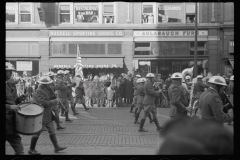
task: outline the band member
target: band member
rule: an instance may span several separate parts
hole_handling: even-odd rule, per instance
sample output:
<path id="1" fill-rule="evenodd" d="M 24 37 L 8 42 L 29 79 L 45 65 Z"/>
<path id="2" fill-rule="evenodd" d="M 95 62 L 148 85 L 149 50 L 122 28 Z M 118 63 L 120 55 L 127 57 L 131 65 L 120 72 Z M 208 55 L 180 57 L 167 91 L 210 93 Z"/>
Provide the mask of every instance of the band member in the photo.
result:
<path id="1" fill-rule="evenodd" d="M 136 91 L 137 93 L 137 87 L 138 83 L 136 83 L 137 79 L 141 78 L 141 76 L 140 75 L 136 75 L 133 80 L 133 84 L 134 88 L 133 86 L 134 92 L 133 96 L 134 94 L 133 102 L 131 106 L 130 113 L 134 113 L 132 112 L 134 107 L 135 106 L 137 105 L 137 96 Z M 136 116 L 137 108 L 136 106 L 135 110 L 134 114 L 135 112 L 135 116 Z"/>
<path id="2" fill-rule="evenodd" d="M 20 110 L 20 109 L 17 104 L 21 103 L 21 101 L 24 101 L 26 97 L 23 95 L 22 95 L 19 97 L 17 97 L 16 88 L 14 89 L 8 81 L 12 76 L 13 72 L 15 69 L 13 65 L 11 63 L 7 62 L 5 63 L 6 67 L 6 101 L 5 105 L 6 111 L 6 137 L 5 142 L 8 141 L 14 150 L 15 151 L 15 155 L 23 155 L 24 153 L 24 149 L 23 145 L 21 141 L 21 137 L 20 136 L 15 129 L 15 112 Z"/>
<path id="3" fill-rule="evenodd" d="M 72 94 L 72 88 L 73 87 L 77 86 L 76 85 L 75 81 L 73 84 L 69 76 L 69 72 L 70 73 L 67 69 L 64 73 L 63 81 L 64 81 L 68 84 L 72 86 L 72 87 L 68 87 L 67 93 L 67 97 L 70 102 L 71 107 L 73 114 L 73 115 L 77 115 L 79 114 L 76 110 L 75 108 L 76 104 L 74 101 Z"/>
<path id="4" fill-rule="evenodd" d="M 231 122 L 233 119 L 233 111 L 232 109 L 228 110 L 228 113 L 224 113 L 223 110 L 223 108 L 228 106 L 230 104 L 225 104 L 227 105 L 223 106 L 221 98 L 219 95 L 224 89 L 225 86 L 227 86 L 224 78 L 220 76 L 212 76 L 208 82 L 210 85 L 210 86 L 207 91 L 203 92 L 200 96 L 199 105 L 201 112 L 201 116 L 202 120 L 216 122 L 222 125 L 223 125 L 224 122 Z"/>
<path id="5" fill-rule="evenodd" d="M 144 124 L 146 120 L 146 118 L 150 112 L 153 114 L 153 121 L 154 121 L 158 131 L 161 129 L 159 122 L 157 118 L 157 112 L 155 104 L 155 97 L 159 95 L 160 94 L 162 90 L 160 89 L 157 91 L 155 91 L 153 86 L 154 78 L 155 77 L 153 73 L 148 73 L 146 76 L 147 79 L 145 83 L 144 84 L 144 89 L 145 95 L 143 100 L 144 110 L 144 114 L 141 120 L 140 125 L 139 132 L 149 132 L 143 128 Z"/>
<path id="6" fill-rule="evenodd" d="M 75 106 L 78 102 L 78 104 L 82 104 L 84 107 L 86 111 L 90 109 L 91 108 L 87 108 L 85 104 L 85 97 L 84 99 L 85 93 L 83 85 L 83 81 L 80 81 L 78 86 L 76 87 L 75 92 L 76 96 L 75 94 Z"/>
<path id="7" fill-rule="evenodd" d="M 172 82 L 173 83 L 169 86 L 168 90 L 168 94 L 170 99 L 170 111 L 169 116 L 172 118 L 183 117 L 187 116 L 187 112 L 190 111 L 190 107 L 186 107 L 189 105 L 189 99 L 187 99 L 187 92 L 182 85 L 182 78 L 183 78 L 181 73 L 175 73 L 171 76 Z"/>
<path id="8" fill-rule="evenodd" d="M 50 84 L 53 82 L 49 76 L 43 76 L 37 81 L 40 83 L 39 87 L 36 92 L 33 96 L 34 101 L 40 104 L 44 107 L 43 118 L 42 125 L 44 129 L 46 127 L 49 134 L 50 139 L 54 146 L 54 151 L 57 152 L 65 149 L 68 147 L 64 147 L 60 146 L 59 145 L 57 141 L 55 130 L 53 123 L 54 118 L 52 112 L 52 107 L 55 105 L 57 105 L 57 101 L 56 96 L 51 94 L 52 91 L 50 87 Z M 31 140 L 30 147 L 28 153 L 32 155 L 39 155 L 42 153 L 37 152 L 35 149 L 36 144 L 40 135 L 42 131 L 41 129 L 37 134 L 33 135 Z"/>
<path id="9" fill-rule="evenodd" d="M 229 89 L 227 90 L 229 90 L 230 100 L 233 104 L 234 100 L 234 76 L 231 76 L 230 79 Z"/>

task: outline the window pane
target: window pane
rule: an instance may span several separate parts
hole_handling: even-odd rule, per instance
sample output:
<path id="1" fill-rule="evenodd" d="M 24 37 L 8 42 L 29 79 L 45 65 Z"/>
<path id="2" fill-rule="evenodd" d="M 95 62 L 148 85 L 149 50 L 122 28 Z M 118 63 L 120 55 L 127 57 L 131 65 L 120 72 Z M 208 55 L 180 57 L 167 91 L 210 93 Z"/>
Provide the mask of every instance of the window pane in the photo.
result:
<path id="1" fill-rule="evenodd" d="M 105 44 L 79 44 L 80 53 L 83 54 L 105 54 Z"/>
<path id="2" fill-rule="evenodd" d="M 149 51 L 135 51 L 135 55 L 151 55 L 151 52 Z"/>
<path id="3" fill-rule="evenodd" d="M 20 13 L 30 13 L 30 5 L 20 5 Z"/>
<path id="4" fill-rule="evenodd" d="M 76 5 L 75 8 L 75 22 L 82 23 L 98 23 L 99 21 L 99 9 L 98 5 Z"/>
<path id="5" fill-rule="evenodd" d="M 113 14 L 113 7 L 114 9 L 113 5 L 104 5 L 104 13 L 109 14 Z"/>
<path id="6" fill-rule="evenodd" d="M 204 51 L 197 51 L 197 55 L 204 55 Z M 190 55 L 194 55 L 194 51 L 190 51 Z"/>
<path id="7" fill-rule="evenodd" d="M 153 6 L 151 5 L 143 5 L 143 13 L 153 13 Z"/>
<path id="8" fill-rule="evenodd" d="M 194 13 L 195 15 L 195 4 L 190 4 L 192 5 L 187 4 L 186 7 L 186 13 Z"/>
<path id="9" fill-rule="evenodd" d="M 121 44 L 108 44 L 108 54 L 121 54 Z"/>
<path id="10" fill-rule="evenodd" d="M 189 46 L 189 42 L 176 42 L 172 41 L 164 42 L 160 41 L 158 42 L 151 42 L 151 49 L 153 53 L 153 54 L 158 55 L 189 55 L 190 48 Z"/>
<path id="11" fill-rule="evenodd" d="M 70 6 L 68 5 L 61 5 L 60 8 L 60 13 L 70 13 Z"/>
<path id="12" fill-rule="evenodd" d="M 69 44 L 69 54 L 77 54 L 77 44 Z"/>
<path id="13" fill-rule="evenodd" d="M 70 21 L 70 14 L 61 14 L 60 17 L 60 23 L 69 23 Z"/>
<path id="14" fill-rule="evenodd" d="M 199 41 L 201 42 L 197 42 L 197 46 L 200 47 L 205 47 L 205 43 L 207 42 Z M 195 43 L 196 42 L 190 42 L 190 46 L 193 47 L 194 47 Z"/>
<path id="15" fill-rule="evenodd" d="M 15 11 L 6 11 L 6 22 L 15 22 Z"/>
<path id="16" fill-rule="evenodd" d="M 135 48 L 140 47 L 150 47 L 150 42 L 145 42 L 147 43 L 135 43 Z"/>
<path id="17" fill-rule="evenodd" d="M 53 53 L 51 54 L 66 54 L 65 51 L 65 44 L 54 43 L 52 44 L 53 48 Z"/>
<path id="18" fill-rule="evenodd" d="M 181 4 L 175 3 L 171 3 L 173 4 L 158 4 L 158 22 L 161 23 L 179 23 L 183 21 L 183 5 Z"/>
<path id="19" fill-rule="evenodd" d="M 114 23 L 114 16 L 103 16 L 103 23 Z"/>
<path id="20" fill-rule="evenodd" d="M 31 15 L 29 14 L 21 14 L 21 22 L 31 22 Z"/>

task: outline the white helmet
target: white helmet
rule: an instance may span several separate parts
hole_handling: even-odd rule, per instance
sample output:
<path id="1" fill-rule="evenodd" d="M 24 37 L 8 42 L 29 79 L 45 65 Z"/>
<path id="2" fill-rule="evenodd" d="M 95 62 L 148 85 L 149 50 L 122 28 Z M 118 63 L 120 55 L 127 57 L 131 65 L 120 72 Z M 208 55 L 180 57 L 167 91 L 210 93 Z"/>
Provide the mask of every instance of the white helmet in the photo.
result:
<path id="1" fill-rule="evenodd" d="M 175 73 L 173 73 L 171 77 L 171 79 L 182 79 L 183 78 L 181 73 L 177 72 Z"/>
<path id="2" fill-rule="evenodd" d="M 11 63 L 7 62 L 5 64 L 5 68 L 6 70 L 10 70 L 15 71 L 16 69 L 15 68 Z"/>
<path id="3" fill-rule="evenodd" d="M 66 73 L 62 70 L 58 70 L 57 75 L 59 74 L 63 74 Z"/>
<path id="4" fill-rule="evenodd" d="M 149 78 L 154 78 L 155 77 L 153 73 L 149 73 L 145 76 Z"/>
<path id="5" fill-rule="evenodd" d="M 65 70 L 64 74 L 67 74 L 71 72 L 67 70 Z"/>
<path id="6" fill-rule="evenodd" d="M 202 75 L 198 75 L 197 78 L 198 79 L 199 78 L 203 78 L 203 76 Z"/>
<path id="7" fill-rule="evenodd" d="M 211 83 L 221 85 L 227 86 L 226 82 L 224 78 L 220 76 L 212 76 L 208 82 L 209 83 Z"/>
<path id="8" fill-rule="evenodd" d="M 136 83 L 140 83 L 141 78 L 140 78 L 136 80 Z"/>
<path id="9" fill-rule="evenodd" d="M 49 76 L 43 76 L 39 78 L 38 83 L 43 84 L 49 84 L 53 82 Z"/>
<path id="10" fill-rule="evenodd" d="M 230 80 L 234 81 L 234 75 L 230 77 Z"/>
<path id="11" fill-rule="evenodd" d="M 138 83 L 146 82 L 146 79 L 144 78 L 139 78 L 139 82 Z"/>
<path id="12" fill-rule="evenodd" d="M 142 80 L 144 82 L 146 82 L 146 78 L 143 77 Z"/>
<path id="13" fill-rule="evenodd" d="M 49 72 L 48 71 L 47 76 L 51 77 L 49 76 L 54 76 L 56 74 L 53 72 Z"/>
<path id="14" fill-rule="evenodd" d="M 139 75 L 136 75 L 136 77 L 141 78 L 141 75 L 137 74 Z"/>
<path id="15" fill-rule="evenodd" d="M 191 77 L 190 76 L 186 76 L 185 79 L 188 80 L 186 79 L 191 79 Z"/>

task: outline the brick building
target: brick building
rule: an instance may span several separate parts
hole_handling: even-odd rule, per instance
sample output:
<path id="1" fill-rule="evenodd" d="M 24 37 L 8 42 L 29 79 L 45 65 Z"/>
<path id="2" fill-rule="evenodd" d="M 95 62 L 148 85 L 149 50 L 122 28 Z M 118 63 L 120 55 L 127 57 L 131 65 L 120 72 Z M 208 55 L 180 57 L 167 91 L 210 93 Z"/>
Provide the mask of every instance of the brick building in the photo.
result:
<path id="1" fill-rule="evenodd" d="M 97 74 L 103 71 L 118 74 L 125 72 L 138 72 L 144 76 L 147 72 L 159 74 L 165 79 L 169 73 L 180 72 L 184 69 L 192 66 L 194 61 L 195 7 L 195 3 L 153 3 L 137 2 L 133 3 L 123 2 L 117 2 L 107 3 L 103 2 L 95 3 L 19 3 L 6 3 L 6 60 L 12 62 L 18 70 L 19 75 L 26 69 L 29 76 L 47 72 L 51 70 L 55 72 L 60 69 L 67 69 L 74 73 L 74 66 L 76 62 L 77 47 L 79 47 L 83 63 L 85 65 L 84 74 L 90 73 Z M 234 3 L 198 3 L 198 72 L 205 74 L 209 71 L 215 74 L 219 73 L 229 75 L 233 74 L 234 32 Z"/>

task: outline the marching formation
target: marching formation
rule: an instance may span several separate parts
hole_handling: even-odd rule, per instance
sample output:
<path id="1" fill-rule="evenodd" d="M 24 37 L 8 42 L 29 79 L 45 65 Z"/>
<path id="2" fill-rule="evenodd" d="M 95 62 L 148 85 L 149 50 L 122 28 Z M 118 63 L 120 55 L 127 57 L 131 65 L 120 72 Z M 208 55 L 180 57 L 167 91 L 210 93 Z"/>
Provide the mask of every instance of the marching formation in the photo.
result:
<path id="1" fill-rule="evenodd" d="M 122 107 L 128 105 L 130 106 L 130 113 L 134 113 L 134 124 L 139 124 L 139 132 L 149 132 L 143 127 L 148 116 L 150 123 L 155 123 L 157 131 L 161 131 L 164 127 L 160 125 L 157 116 L 157 107 L 170 107 L 169 117 L 173 118 L 186 117 L 197 117 L 196 114 L 199 110 L 203 121 L 215 122 L 221 125 L 227 121 L 230 125 L 233 120 L 233 103 L 234 75 L 228 80 L 220 76 L 213 76 L 210 74 L 206 77 L 200 75 L 192 79 L 192 72 L 174 73 L 165 80 L 161 79 L 161 75 L 156 76 L 152 73 L 148 73 L 145 78 L 138 75 L 133 76 L 125 74 L 117 78 L 112 75 L 108 75 L 94 76 L 92 81 L 92 76 L 90 73 L 85 80 L 77 74 L 73 79 L 69 75 L 69 71 L 64 71 L 60 70 L 56 73 L 50 72 L 38 78 L 35 83 L 36 87 L 35 91 L 31 94 L 18 94 L 16 86 L 19 82 L 12 78 L 14 67 L 11 63 L 6 62 L 6 139 L 11 145 L 17 155 L 24 154 L 20 135 L 15 125 L 19 125 L 15 113 L 20 111 L 28 105 L 37 104 L 43 109 L 42 113 L 37 115 L 42 119 L 42 123 L 36 125 L 41 125 L 39 132 L 29 133 L 25 135 L 32 135 L 30 146 L 28 153 L 34 155 L 42 154 L 34 150 L 42 130 L 46 128 L 47 132 L 56 152 L 63 150 L 67 148 L 59 145 L 56 136 L 54 123 L 55 121 L 57 130 L 66 129 L 60 123 L 59 115 L 65 116 L 65 121 L 70 122 L 74 121 L 69 118 L 69 109 L 71 108 L 74 115 L 80 114 L 76 110 L 76 104 L 82 104 L 86 111 L 95 104 L 99 107 Z M 126 92 L 124 86 L 132 91 Z M 143 110 L 143 115 L 140 119 L 140 115 Z M 18 105 L 26 102 L 26 105 Z"/>

